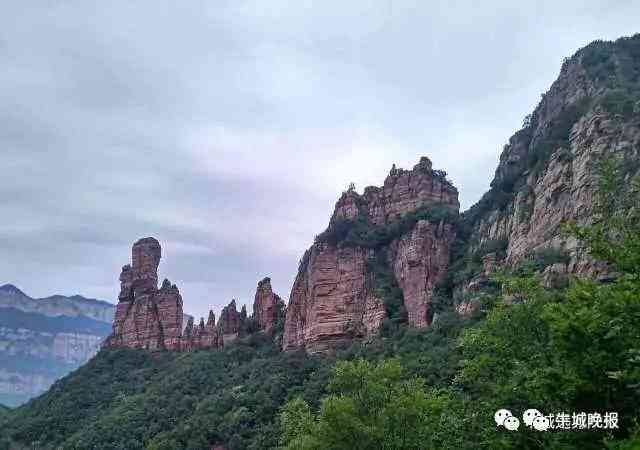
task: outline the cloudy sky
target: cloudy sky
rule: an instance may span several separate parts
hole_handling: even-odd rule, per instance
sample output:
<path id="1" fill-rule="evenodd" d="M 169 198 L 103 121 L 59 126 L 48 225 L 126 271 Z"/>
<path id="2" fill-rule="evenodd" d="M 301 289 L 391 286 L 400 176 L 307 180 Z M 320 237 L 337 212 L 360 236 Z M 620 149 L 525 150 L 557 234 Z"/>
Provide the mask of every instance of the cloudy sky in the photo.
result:
<path id="1" fill-rule="evenodd" d="M 159 275 L 179 284 L 187 312 L 202 316 L 211 305 L 217 311 L 233 297 L 251 304 L 257 280 L 269 274 L 277 291 L 287 299 L 300 256 L 326 224 L 338 195 L 353 180 L 358 188 L 382 182 L 393 162 L 408 169 L 424 154 L 448 173 L 459 189 L 463 209 L 476 202 L 489 185 L 501 148 L 557 75 L 563 58 L 594 39 L 610 39 L 639 32 L 640 4 L 636 1 L 489 2 L 467 1 L 231 1 L 41 1 L 2 1 L 0 16 L 0 283 L 11 282 L 33 296 L 76 293 L 115 301 L 120 267 L 129 261 L 131 244 L 141 236 L 156 236 L 164 246 Z"/>

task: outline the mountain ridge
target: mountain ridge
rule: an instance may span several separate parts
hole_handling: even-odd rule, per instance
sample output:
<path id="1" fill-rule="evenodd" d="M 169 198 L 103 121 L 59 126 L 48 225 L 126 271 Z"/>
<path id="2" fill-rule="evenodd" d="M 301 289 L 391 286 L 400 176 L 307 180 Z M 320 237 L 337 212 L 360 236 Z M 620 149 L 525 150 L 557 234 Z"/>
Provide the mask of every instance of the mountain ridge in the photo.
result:
<path id="1" fill-rule="evenodd" d="M 35 312 L 51 316 L 61 315 L 74 316 L 82 314 L 93 319 L 104 322 L 111 323 L 113 319 L 113 312 L 115 305 L 104 300 L 89 298 L 77 294 L 70 296 L 66 296 L 58 294 L 40 298 L 35 298 L 28 295 L 14 285 L 9 283 L 0 286 L 0 307 L 14 307 L 22 310 L 26 312 Z"/>

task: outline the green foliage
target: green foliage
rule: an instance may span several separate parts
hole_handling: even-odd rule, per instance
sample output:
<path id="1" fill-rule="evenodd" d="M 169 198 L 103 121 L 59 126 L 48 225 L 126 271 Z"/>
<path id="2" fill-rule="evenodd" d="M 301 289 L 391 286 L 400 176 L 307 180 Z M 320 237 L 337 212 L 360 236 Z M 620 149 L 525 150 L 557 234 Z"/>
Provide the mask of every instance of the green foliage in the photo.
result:
<path id="1" fill-rule="evenodd" d="M 475 251 L 473 255 L 473 259 L 478 262 L 481 262 L 483 257 L 491 253 L 495 253 L 498 259 L 502 258 L 506 256 L 506 252 L 508 245 L 508 240 L 504 238 L 499 239 L 491 239 L 486 241 L 481 244 L 479 248 Z"/>
<path id="2" fill-rule="evenodd" d="M 623 169 L 614 160 L 603 160 L 600 164 L 599 189 L 596 196 L 596 212 L 591 225 L 587 226 L 579 226 L 575 224 L 566 224 L 565 231 L 576 236 L 591 254 L 595 258 L 608 263 L 616 270 L 636 277 L 640 275 L 640 185 L 637 180 L 633 180 L 629 183 L 623 180 L 621 176 Z"/>
<path id="3" fill-rule="evenodd" d="M 612 115 L 618 115 L 625 119 L 629 119 L 634 114 L 636 105 L 640 97 L 639 93 L 624 88 L 610 89 L 603 95 L 599 103 L 605 111 Z"/>
<path id="4" fill-rule="evenodd" d="M 384 225 L 376 226 L 370 223 L 364 214 L 359 214 L 354 220 L 346 219 L 339 219 L 333 220 L 325 231 L 316 237 L 316 243 L 327 243 L 334 246 L 355 247 L 360 247 L 377 249 L 400 237 L 413 229 L 416 223 L 421 220 L 427 220 L 433 223 L 455 223 L 458 217 L 457 213 L 450 208 L 443 206 L 426 206 L 404 214 L 396 220 Z"/>
<path id="5" fill-rule="evenodd" d="M 319 413 L 314 416 L 305 402 L 298 398 L 287 404 L 281 414 L 283 448 L 292 449 L 370 449 L 374 448 L 389 449 L 418 449 L 439 447 L 447 432 L 448 418 L 446 413 L 452 403 L 447 393 L 427 390 L 423 380 L 419 378 L 403 378 L 402 366 L 395 360 L 382 361 L 376 364 L 361 359 L 348 362 L 338 362 L 329 385 L 329 395 L 323 399 Z"/>
<path id="6" fill-rule="evenodd" d="M 526 275 L 532 273 L 541 272 L 546 268 L 555 264 L 561 264 L 565 265 L 569 263 L 570 259 L 569 253 L 563 249 L 550 246 L 533 251 L 527 254 L 515 267 L 511 272 L 515 275 Z"/>
<path id="7" fill-rule="evenodd" d="M 382 298 L 385 306 L 386 316 L 382 331 L 384 335 L 392 332 L 407 320 L 407 312 L 404 306 L 404 301 L 403 294 L 389 265 L 386 252 L 383 248 L 375 252 L 375 257 L 367 259 L 367 273 L 372 275 L 377 295 Z"/>
<path id="8" fill-rule="evenodd" d="M 581 58 L 581 62 L 587 73 L 590 78 L 598 83 L 602 83 L 610 87 L 614 87 L 622 85 L 632 85 L 640 82 L 640 35 L 637 34 L 627 38 L 621 38 L 613 42 L 596 41 L 586 47 L 579 52 L 577 56 Z"/>
<path id="9" fill-rule="evenodd" d="M 210 444 L 224 442 L 228 449 L 267 448 L 277 445 L 277 436 L 274 418 L 290 392 L 316 397 L 317 384 L 324 385 L 324 379 L 318 380 L 306 391 L 303 383 L 314 373 L 321 373 L 320 367 L 327 362 L 298 353 L 280 353 L 263 333 L 259 333 L 217 352 L 203 351 L 181 354 L 123 349 L 103 350 L 85 366 L 56 383 L 48 393 L 15 410 L 0 431 L 0 436 L 40 448 L 118 448 L 130 450 L 143 448 L 208 449 Z"/>
<path id="10" fill-rule="evenodd" d="M 589 109 L 591 105 L 591 98 L 583 98 L 569 106 L 559 114 L 555 120 L 550 125 L 543 137 L 533 142 L 532 147 L 527 156 L 527 161 L 526 166 L 532 173 L 537 174 L 541 173 L 546 166 L 551 155 L 557 150 L 561 148 L 566 149 L 570 147 L 569 137 L 573 126 Z"/>
<path id="11" fill-rule="evenodd" d="M 377 294 L 383 299 L 387 315 L 382 330 L 383 334 L 388 335 L 396 330 L 399 325 L 406 322 L 407 316 L 402 292 L 388 263 L 385 249 L 393 240 L 398 239 L 413 229 L 418 221 L 427 220 L 433 223 L 456 223 L 459 215 L 448 207 L 438 206 L 430 206 L 421 208 L 403 215 L 397 220 L 381 226 L 376 226 L 370 223 L 364 214 L 359 214 L 354 220 L 342 219 L 333 220 L 326 231 L 316 237 L 316 243 L 326 243 L 330 245 L 342 247 L 362 247 L 374 250 L 374 256 L 367 261 L 367 271 L 372 277 Z M 446 173 L 437 173 L 437 176 L 446 178 Z"/>

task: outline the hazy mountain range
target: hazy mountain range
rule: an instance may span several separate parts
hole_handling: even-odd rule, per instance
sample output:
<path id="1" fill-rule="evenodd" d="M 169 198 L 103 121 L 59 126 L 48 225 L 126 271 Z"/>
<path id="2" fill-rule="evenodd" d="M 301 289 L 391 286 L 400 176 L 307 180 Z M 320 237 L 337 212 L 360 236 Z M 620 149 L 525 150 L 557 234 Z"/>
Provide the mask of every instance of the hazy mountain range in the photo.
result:
<path id="1" fill-rule="evenodd" d="M 11 284 L 0 285 L 0 402 L 9 406 L 15 406 L 45 391 L 57 379 L 83 364 L 96 353 L 102 340 L 110 333 L 114 310 L 114 305 L 102 300 L 91 299 L 76 295 L 68 297 L 59 295 L 36 299 L 29 296 Z"/>

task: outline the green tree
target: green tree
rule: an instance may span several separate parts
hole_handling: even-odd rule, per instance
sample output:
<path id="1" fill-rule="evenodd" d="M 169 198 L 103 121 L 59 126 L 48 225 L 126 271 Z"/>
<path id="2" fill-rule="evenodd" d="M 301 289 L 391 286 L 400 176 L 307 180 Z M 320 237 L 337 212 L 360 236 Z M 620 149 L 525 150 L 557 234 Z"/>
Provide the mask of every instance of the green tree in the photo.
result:
<path id="1" fill-rule="evenodd" d="M 446 412 L 451 401 L 448 395 L 440 391 L 428 391 L 423 380 L 416 377 L 407 379 L 403 378 L 403 369 L 397 360 L 384 360 L 376 363 L 360 360 L 338 362 L 328 387 L 331 394 L 324 398 L 318 414 L 313 416 L 307 403 L 297 398 L 286 404 L 281 413 L 283 447 L 289 449 L 370 449 L 374 448 L 389 449 L 412 449 L 437 448 L 445 433 Z"/>

